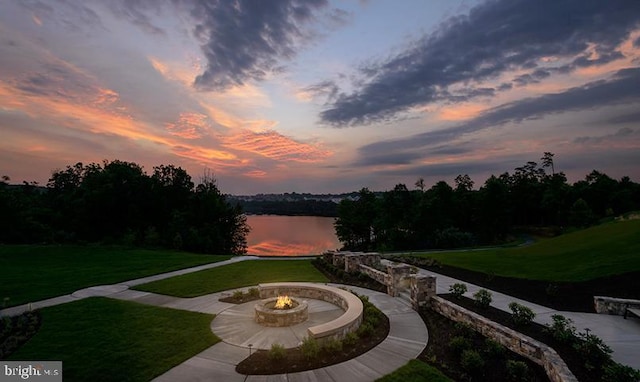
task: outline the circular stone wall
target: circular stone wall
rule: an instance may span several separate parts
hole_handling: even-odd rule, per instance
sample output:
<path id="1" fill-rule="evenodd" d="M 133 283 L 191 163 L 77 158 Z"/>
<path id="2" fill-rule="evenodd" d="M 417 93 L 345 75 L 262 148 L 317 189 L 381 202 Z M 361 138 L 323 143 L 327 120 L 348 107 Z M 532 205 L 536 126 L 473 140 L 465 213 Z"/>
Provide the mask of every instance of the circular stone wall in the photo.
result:
<path id="1" fill-rule="evenodd" d="M 271 307 L 276 303 L 277 297 L 266 299 L 261 301 L 255 305 L 255 322 L 267 327 L 282 327 L 291 326 L 306 321 L 308 318 L 308 304 L 304 301 L 300 302 L 293 300 L 299 304 L 291 309 L 275 309 Z"/>

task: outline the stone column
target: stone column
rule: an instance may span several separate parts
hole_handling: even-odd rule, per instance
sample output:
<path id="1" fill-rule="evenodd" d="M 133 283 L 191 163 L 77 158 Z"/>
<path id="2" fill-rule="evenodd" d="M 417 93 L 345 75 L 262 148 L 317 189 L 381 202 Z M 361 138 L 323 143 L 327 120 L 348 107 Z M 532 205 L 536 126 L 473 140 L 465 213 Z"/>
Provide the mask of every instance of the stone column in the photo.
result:
<path id="1" fill-rule="evenodd" d="M 409 275 L 412 267 L 406 264 L 400 264 L 394 263 L 387 266 L 387 272 L 389 276 L 389 282 L 387 285 L 387 293 L 391 296 L 396 297 L 399 293 L 398 289 L 398 285 L 402 280 L 405 277 Z"/>
<path id="2" fill-rule="evenodd" d="M 413 275 L 410 277 L 411 293 L 411 300 L 412 306 L 414 310 L 418 310 L 422 307 L 426 305 L 431 297 L 436 295 L 436 277 L 432 276 L 420 275 Z"/>
<path id="3" fill-rule="evenodd" d="M 361 254 L 349 254 L 344 256 L 345 271 L 348 273 L 355 273 L 359 271 L 362 258 L 361 260 Z"/>

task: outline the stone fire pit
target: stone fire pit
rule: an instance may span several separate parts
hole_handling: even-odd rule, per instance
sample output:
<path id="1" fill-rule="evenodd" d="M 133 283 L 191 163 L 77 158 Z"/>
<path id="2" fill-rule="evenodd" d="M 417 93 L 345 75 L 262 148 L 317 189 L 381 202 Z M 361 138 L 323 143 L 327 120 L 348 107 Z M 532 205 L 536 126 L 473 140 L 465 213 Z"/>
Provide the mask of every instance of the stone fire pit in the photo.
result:
<path id="1" fill-rule="evenodd" d="M 279 307 L 275 306 L 280 298 L 282 300 L 282 296 L 262 300 L 255 305 L 255 322 L 267 327 L 285 327 L 294 325 L 306 321 L 308 318 L 308 304 L 304 301 L 298 301 L 294 299 L 290 299 L 290 304 Z"/>

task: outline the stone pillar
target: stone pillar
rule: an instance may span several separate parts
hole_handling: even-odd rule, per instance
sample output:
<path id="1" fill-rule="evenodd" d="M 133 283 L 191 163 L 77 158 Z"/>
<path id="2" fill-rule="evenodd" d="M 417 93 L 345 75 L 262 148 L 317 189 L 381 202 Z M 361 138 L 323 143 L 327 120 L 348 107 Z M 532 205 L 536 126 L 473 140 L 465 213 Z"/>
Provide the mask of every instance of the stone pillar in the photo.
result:
<path id="1" fill-rule="evenodd" d="M 436 295 L 436 277 L 432 276 L 420 275 L 413 275 L 410 277 L 411 293 L 411 300 L 412 306 L 414 310 L 418 310 L 422 307 L 426 305 L 431 297 Z"/>
<path id="2" fill-rule="evenodd" d="M 344 268 L 344 259 L 346 252 L 338 252 L 333 255 L 333 265 L 338 268 Z"/>
<path id="3" fill-rule="evenodd" d="M 399 293 L 398 289 L 398 285 L 402 280 L 405 277 L 409 275 L 412 267 L 406 264 L 402 264 L 392 263 L 387 266 L 387 272 L 389 276 L 389 282 L 387 285 L 387 293 L 391 296 L 396 297 Z"/>
<path id="4" fill-rule="evenodd" d="M 345 269 L 344 267 L 345 272 L 350 273 L 355 273 L 359 271 L 361 262 L 362 259 L 361 254 L 347 254 L 349 255 L 345 255 L 344 259 Z"/>

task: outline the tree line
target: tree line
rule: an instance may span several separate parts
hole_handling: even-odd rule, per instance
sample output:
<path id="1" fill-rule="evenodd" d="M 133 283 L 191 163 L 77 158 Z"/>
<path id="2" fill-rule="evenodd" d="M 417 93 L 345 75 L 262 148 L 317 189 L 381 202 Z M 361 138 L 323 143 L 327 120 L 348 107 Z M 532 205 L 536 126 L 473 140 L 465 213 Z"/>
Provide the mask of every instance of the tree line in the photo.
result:
<path id="1" fill-rule="evenodd" d="M 294 216 L 312 216 L 337 217 L 337 204 L 331 201 L 313 200 L 295 200 L 291 201 L 285 200 L 239 200 L 237 201 L 245 212 L 249 214 L 256 214 L 260 215 L 264 214 Z"/>
<path id="2" fill-rule="evenodd" d="M 184 169 L 171 165 L 161 165 L 153 168 L 153 173 L 149 175 L 136 163 L 114 160 L 85 165 L 79 163 L 54 172 L 45 187 L 40 187 L 34 182 L 15 186 L 9 184 L 10 178 L 3 175 L 0 185 L 0 243 L 96 243 L 169 248 L 205 253 L 226 254 L 246 254 L 246 235 L 250 231 L 240 205 L 230 203 L 217 187 L 215 177 L 209 172 L 205 172 L 197 185 Z"/>
<path id="3" fill-rule="evenodd" d="M 515 169 L 513 173 L 506 172 L 498 176 L 491 175 L 478 190 L 473 189 L 474 183 L 468 175 L 457 175 L 453 187 L 444 181 L 438 182 L 429 189 L 425 189 L 424 181 L 420 178 L 415 184 L 416 188 L 410 191 L 405 184 L 400 184 L 378 196 L 364 187 L 356 200 L 343 199 L 338 207 L 338 218 L 335 224 L 336 234 L 347 250 L 378 250 L 382 251 L 435 248 L 451 248 L 504 242 L 514 231 L 536 227 L 550 227 L 559 232 L 569 227 L 586 227 L 604 218 L 640 209 L 640 184 L 634 183 L 627 177 L 616 180 L 601 172 L 594 170 L 582 180 L 570 185 L 564 173 L 554 171 L 553 153 L 545 152 L 540 164 L 530 161 Z"/>

